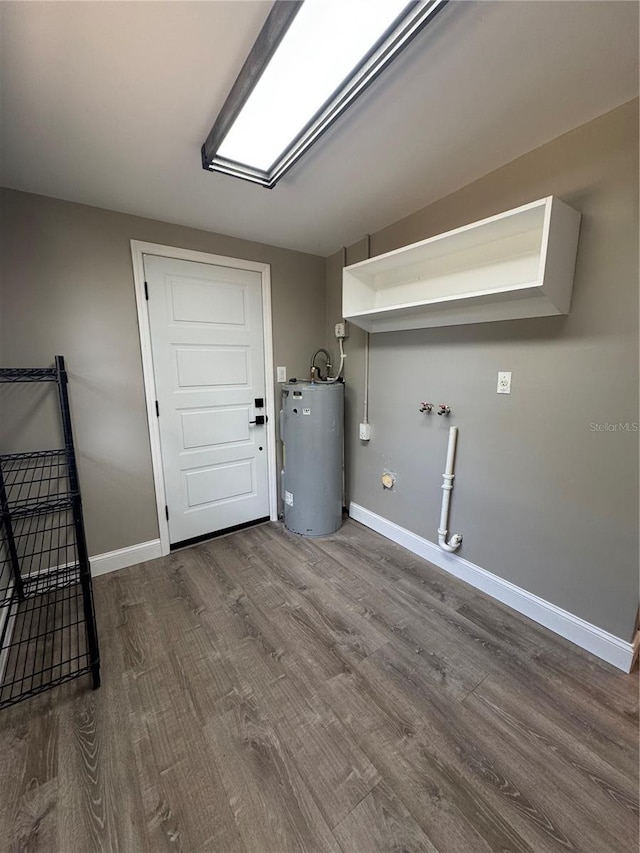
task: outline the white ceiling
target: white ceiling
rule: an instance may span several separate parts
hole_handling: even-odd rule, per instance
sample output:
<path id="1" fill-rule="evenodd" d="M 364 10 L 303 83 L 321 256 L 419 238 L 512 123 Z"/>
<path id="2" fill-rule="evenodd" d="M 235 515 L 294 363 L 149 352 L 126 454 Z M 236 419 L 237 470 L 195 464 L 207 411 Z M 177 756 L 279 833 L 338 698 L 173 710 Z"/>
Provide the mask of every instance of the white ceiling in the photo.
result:
<path id="1" fill-rule="evenodd" d="M 201 146 L 268 13 L 271 2 L 0 2 L 2 25 L 1 62 L 1 183 L 5 186 L 325 255 L 418 209 L 569 130 L 638 95 L 638 2 L 521 0 L 466 2 L 453 0 L 411 47 L 272 191 L 201 169 Z"/>

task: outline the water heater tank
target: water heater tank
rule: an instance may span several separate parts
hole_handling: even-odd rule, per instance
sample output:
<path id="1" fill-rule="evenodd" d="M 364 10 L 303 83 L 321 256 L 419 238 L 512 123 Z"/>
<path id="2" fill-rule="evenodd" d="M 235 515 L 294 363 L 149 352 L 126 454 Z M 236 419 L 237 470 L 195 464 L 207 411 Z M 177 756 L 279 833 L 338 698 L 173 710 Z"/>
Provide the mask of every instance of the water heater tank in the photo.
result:
<path id="1" fill-rule="evenodd" d="M 303 383 L 288 383 L 283 386 L 280 432 L 284 447 L 284 469 L 282 473 L 282 488 L 284 500 L 284 521 L 287 528 L 293 532 L 310 536 L 326 535 L 338 531 L 342 522 L 344 383 Z"/>

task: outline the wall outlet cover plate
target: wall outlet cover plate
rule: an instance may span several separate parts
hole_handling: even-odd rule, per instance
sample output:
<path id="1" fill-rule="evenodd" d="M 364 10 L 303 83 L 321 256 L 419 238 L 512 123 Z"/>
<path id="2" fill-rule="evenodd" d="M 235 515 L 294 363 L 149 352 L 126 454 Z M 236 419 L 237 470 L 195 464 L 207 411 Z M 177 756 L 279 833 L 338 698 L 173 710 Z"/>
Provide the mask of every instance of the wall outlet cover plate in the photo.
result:
<path id="1" fill-rule="evenodd" d="M 512 375 L 510 371 L 498 371 L 497 389 L 497 393 L 502 394 L 511 394 L 511 377 Z"/>

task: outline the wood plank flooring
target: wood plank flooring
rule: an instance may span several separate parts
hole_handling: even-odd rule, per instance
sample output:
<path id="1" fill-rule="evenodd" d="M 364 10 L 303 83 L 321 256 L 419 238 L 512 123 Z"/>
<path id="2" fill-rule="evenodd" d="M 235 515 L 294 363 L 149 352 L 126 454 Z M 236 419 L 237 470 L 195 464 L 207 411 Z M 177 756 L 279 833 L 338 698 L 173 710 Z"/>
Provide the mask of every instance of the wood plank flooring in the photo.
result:
<path id="1" fill-rule="evenodd" d="M 638 670 L 626 677 L 351 520 L 336 535 L 310 540 L 291 535 L 280 524 L 267 524 L 96 579 L 95 594 L 103 664 L 103 687 L 94 693 L 85 680 L 70 683 L 0 713 L 0 850 L 48 853 L 329 853 L 455 853 L 584 851 L 590 853 L 635 853 L 638 848 Z"/>

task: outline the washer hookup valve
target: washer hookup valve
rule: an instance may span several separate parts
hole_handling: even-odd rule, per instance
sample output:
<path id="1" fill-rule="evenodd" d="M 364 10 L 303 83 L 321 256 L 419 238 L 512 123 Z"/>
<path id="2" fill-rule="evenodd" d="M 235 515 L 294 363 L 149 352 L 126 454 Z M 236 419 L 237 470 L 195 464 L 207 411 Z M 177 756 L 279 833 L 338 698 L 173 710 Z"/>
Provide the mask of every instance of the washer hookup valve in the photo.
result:
<path id="1" fill-rule="evenodd" d="M 427 413 L 431 413 L 431 412 L 433 408 L 433 404 L 429 402 L 421 402 L 421 408 L 418 410 L 422 413 L 426 412 Z"/>
<path id="2" fill-rule="evenodd" d="M 445 404 L 439 404 L 439 409 L 437 413 L 439 415 L 443 415 L 448 416 L 451 412 L 451 410 L 449 406 Z"/>

